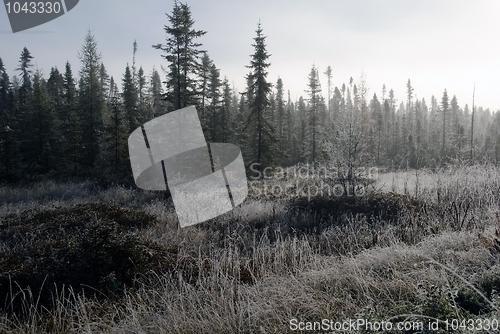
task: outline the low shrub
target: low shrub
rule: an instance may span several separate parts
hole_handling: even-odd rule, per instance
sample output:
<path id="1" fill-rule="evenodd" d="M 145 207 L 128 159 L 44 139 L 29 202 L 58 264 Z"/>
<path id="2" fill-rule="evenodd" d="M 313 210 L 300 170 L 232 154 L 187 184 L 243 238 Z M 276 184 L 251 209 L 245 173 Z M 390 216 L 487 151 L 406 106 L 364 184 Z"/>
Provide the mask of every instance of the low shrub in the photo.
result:
<path id="1" fill-rule="evenodd" d="M 0 298 L 6 310 L 16 311 L 16 296 L 29 287 L 35 293 L 39 293 L 41 305 L 50 305 L 50 297 L 54 284 L 71 289 L 76 292 L 80 291 L 84 288 L 92 292 L 98 292 L 108 296 L 122 291 L 125 286 L 132 286 L 137 275 L 153 270 L 170 270 L 176 266 L 176 250 L 141 240 L 137 235 L 138 230 L 154 226 L 157 222 L 155 217 L 141 211 L 124 209 L 117 206 L 100 203 L 87 203 L 68 208 L 56 207 L 50 210 L 30 210 L 17 215 L 11 214 L 0 222 L 0 240 L 3 246 L 0 250 Z"/>

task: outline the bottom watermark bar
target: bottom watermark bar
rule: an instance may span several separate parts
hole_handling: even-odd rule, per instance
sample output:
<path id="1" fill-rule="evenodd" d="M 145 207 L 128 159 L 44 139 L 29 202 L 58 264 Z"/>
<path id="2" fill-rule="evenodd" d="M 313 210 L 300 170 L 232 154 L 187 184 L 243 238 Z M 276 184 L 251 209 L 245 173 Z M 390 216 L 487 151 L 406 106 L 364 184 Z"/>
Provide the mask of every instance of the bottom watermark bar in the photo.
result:
<path id="1" fill-rule="evenodd" d="M 341 331 L 345 332 L 362 330 L 367 331 L 387 331 L 395 329 L 397 330 L 418 331 L 424 330 L 424 321 L 404 321 L 395 323 L 388 321 L 369 321 L 371 320 L 361 318 L 357 319 L 349 319 L 342 321 L 336 321 L 329 319 L 323 319 L 320 321 L 300 321 L 294 318 L 290 320 L 289 324 L 292 331 Z M 429 326 L 426 326 L 425 329 L 433 329 Z"/>
<path id="2" fill-rule="evenodd" d="M 470 319 L 449 319 L 441 320 L 422 315 L 404 315 L 408 319 L 408 316 L 415 318 L 420 318 L 421 320 L 406 320 L 397 322 L 393 321 L 376 321 L 363 318 L 341 320 L 343 321 L 337 321 L 329 319 L 323 319 L 320 321 L 304 321 L 294 318 L 289 321 L 289 327 L 291 331 L 311 331 L 340 332 L 381 331 L 381 332 L 394 330 L 401 331 L 438 331 L 440 330 L 453 331 L 461 330 L 471 332 L 497 331 L 500 328 L 498 319 L 488 319 L 484 318 Z M 390 319 L 392 320 L 401 316 L 397 316 Z"/>

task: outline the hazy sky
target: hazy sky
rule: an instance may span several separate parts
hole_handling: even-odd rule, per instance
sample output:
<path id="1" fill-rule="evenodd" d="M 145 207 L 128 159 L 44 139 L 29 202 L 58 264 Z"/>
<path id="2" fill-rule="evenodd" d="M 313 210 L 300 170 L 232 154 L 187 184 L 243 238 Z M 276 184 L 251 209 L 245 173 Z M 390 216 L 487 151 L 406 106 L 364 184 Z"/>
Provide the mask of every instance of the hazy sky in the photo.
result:
<path id="1" fill-rule="evenodd" d="M 187 2 L 191 9 L 196 29 L 206 30 L 207 34 L 199 39 L 224 76 L 242 92 L 245 86 L 245 77 L 253 49 L 251 45 L 260 18 L 270 56 L 269 80 L 274 84 L 281 77 L 293 100 L 306 93 L 309 72 L 313 63 L 318 67 L 324 96 L 327 96 L 326 77 L 323 73 L 329 64 L 333 69 L 333 85 L 340 86 L 352 77 L 358 83 L 362 70 L 366 74 L 370 99 L 375 92 L 380 99 L 383 84 L 394 90 L 398 101 L 405 101 L 406 82 L 410 78 L 418 98 L 425 98 L 428 104 L 433 93 L 440 101 L 445 87 L 450 96 L 456 95 L 460 106 L 471 105 L 473 85 L 476 81 L 476 104 L 494 110 L 500 109 L 500 1 L 494 0 L 337 0 L 311 1 L 220 0 L 216 1 L 192 0 Z M 138 44 L 136 61 L 149 75 L 154 65 L 158 70 L 169 65 L 151 45 L 165 41 L 164 25 L 168 23 L 165 13 L 171 13 L 174 0 L 81 0 L 73 10 L 58 19 L 27 31 L 12 34 L 5 9 L 0 8 L 0 54 L 10 75 L 15 74 L 21 50 L 26 46 L 34 57 L 34 61 L 47 77 L 53 65 L 63 71 L 65 62 L 69 60 L 76 75 L 81 65 L 77 56 L 89 28 L 95 36 L 102 59 L 110 75 L 121 81 L 126 64 L 132 62 L 132 46 L 135 39 Z"/>

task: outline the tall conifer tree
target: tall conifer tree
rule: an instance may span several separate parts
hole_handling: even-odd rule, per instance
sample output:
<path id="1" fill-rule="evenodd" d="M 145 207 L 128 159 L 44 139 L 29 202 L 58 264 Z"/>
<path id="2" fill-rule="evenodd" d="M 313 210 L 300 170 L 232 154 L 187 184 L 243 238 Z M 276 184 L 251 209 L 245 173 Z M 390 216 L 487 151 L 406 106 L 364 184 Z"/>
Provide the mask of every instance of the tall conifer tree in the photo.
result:
<path id="1" fill-rule="evenodd" d="M 281 78 L 278 78 L 276 85 L 276 116 L 277 134 L 277 138 L 280 142 L 280 151 L 283 152 L 284 148 L 285 140 L 284 135 L 285 113 L 284 93 L 283 82 Z"/>
<path id="2" fill-rule="evenodd" d="M 100 79 L 100 74 L 101 66 L 100 62 L 101 56 L 97 49 L 97 43 L 95 38 L 89 30 L 85 38 L 84 45 L 79 53 L 79 57 L 81 62 L 79 96 L 79 107 L 81 115 L 80 119 L 82 132 L 83 160 L 84 167 L 89 168 L 93 167 L 99 151 L 99 143 L 101 139 L 103 127 L 103 116 L 105 104 L 103 89 Z"/>
<path id="3" fill-rule="evenodd" d="M 269 95 L 271 91 L 271 85 L 267 80 L 267 68 L 271 65 L 267 61 L 270 56 L 266 50 L 265 37 L 262 32 L 260 21 L 256 31 L 257 35 L 254 39 L 255 43 L 251 45 L 255 48 L 255 52 L 251 57 L 251 63 L 248 67 L 251 71 L 247 78 L 249 85 L 247 95 L 249 98 L 249 114 L 246 125 L 244 129 L 247 133 L 248 143 L 250 146 L 251 162 L 256 162 L 265 165 L 269 164 L 273 161 L 274 145 L 276 140 L 273 126 L 269 119 Z"/>
<path id="4" fill-rule="evenodd" d="M 110 104 L 109 108 L 110 114 L 109 121 L 106 127 L 105 148 L 107 161 L 109 161 L 108 168 L 110 168 L 112 173 L 116 175 L 119 175 L 128 170 L 124 167 L 128 167 L 127 161 L 128 151 L 127 141 L 128 135 L 128 123 L 124 111 L 120 102 L 120 99 L 117 85 L 112 80 L 112 85 L 110 85 Z"/>
<path id="5" fill-rule="evenodd" d="M 447 92 L 446 88 L 443 94 L 441 105 L 442 121 L 442 148 L 441 152 L 442 158 L 445 158 L 447 152 L 446 151 L 446 143 L 447 115 L 449 112 L 449 98 Z"/>
<path id="6" fill-rule="evenodd" d="M 205 31 L 192 29 L 195 21 L 191 18 L 190 7 L 186 4 L 180 3 L 175 0 L 172 14 L 167 14 L 170 26 L 165 25 L 164 29 L 167 35 L 166 43 L 152 46 L 164 52 L 163 56 L 169 63 L 169 70 L 167 80 L 167 90 L 166 99 L 170 102 L 172 110 L 180 109 L 196 103 L 196 76 L 198 75 L 200 66 L 199 61 L 200 54 L 202 51 L 198 49 L 202 44 L 196 43 L 195 39 L 204 35 Z"/>
<path id="7" fill-rule="evenodd" d="M 46 83 L 38 70 L 34 75 L 33 86 L 33 91 L 28 102 L 30 106 L 29 111 L 23 119 L 21 125 L 29 135 L 24 137 L 21 143 L 24 154 L 24 161 L 26 170 L 31 173 L 38 174 L 43 174 L 48 172 L 54 165 L 55 158 L 53 150 L 55 138 L 54 127 L 54 112 L 46 87 Z"/>
<path id="8" fill-rule="evenodd" d="M 19 93 L 19 107 L 24 108 L 27 103 L 27 101 L 32 90 L 31 75 L 32 71 L 31 70 L 32 65 L 30 61 L 34 58 L 26 47 L 22 51 L 19 62 L 19 67 L 16 69 L 21 72 L 21 85 Z"/>
<path id="9" fill-rule="evenodd" d="M 220 137 L 221 142 L 228 142 L 233 135 L 232 122 L 233 115 L 232 110 L 232 92 L 227 78 L 224 78 L 222 85 L 222 104 L 221 108 L 220 117 L 221 125 L 219 139 Z"/>
<path id="10" fill-rule="evenodd" d="M 310 134 L 311 146 L 310 162 L 314 163 L 316 159 L 317 152 L 317 141 L 319 114 L 320 97 L 321 87 L 319 79 L 318 71 L 314 64 L 309 75 L 309 90 L 306 91 L 309 93 L 309 106 L 310 104 L 308 122 Z"/>
<path id="11" fill-rule="evenodd" d="M 122 82 L 122 95 L 124 111 L 127 119 L 127 124 L 126 131 L 128 135 L 133 131 L 140 126 L 140 116 L 138 112 L 137 103 L 137 95 L 133 79 L 132 73 L 128 64 L 127 64 Z"/>
<path id="12" fill-rule="evenodd" d="M 163 98 L 163 91 L 161 79 L 159 74 L 157 70 L 153 69 L 150 79 L 149 91 L 151 99 L 152 107 L 152 114 L 147 116 L 151 119 L 163 114 L 166 112 L 165 102 Z"/>
<path id="13" fill-rule="evenodd" d="M 80 121 L 82 116 L 78 114 L 77 98 L 78 100 L 76 85 L 70 63 L 66 62 L 65 69 L 63 87 L 63 114 L 59 122 L 64 137 L 66 142 L 66 146 L 64 149 L 64 160 L 66 160 L 67 170 L 70 173 L 74 176 L 78 174 L 80 170 L 82 154 L 81 147 L 82 134 Z"/>
<path id="14" fill-rule="evenodd" d="M 218 141 L 218 138 L 221 131 L 221 121 L 220 117 L 221 109 L 221 98 L 220 89 L 221 85 L 220 76 L 220 71 L 213 62 L 210 66 L 210 72 L 208 89 L 209 89 L 208 95 L 210 100 L 209 111 L 209 129 L 210 137 L 212 141 Z"/>
<path id="15" fill-rule="evenodd" d="M 15 157 L 17 153 L 17 147 L 15 139 L 15 103 L 14 93 L 12 89 L 9 77 L 4 67 L 3 62 L 0 57 L 0 175 L 6 180 L 10 181 L 14 179 L 15 171 Z"/>

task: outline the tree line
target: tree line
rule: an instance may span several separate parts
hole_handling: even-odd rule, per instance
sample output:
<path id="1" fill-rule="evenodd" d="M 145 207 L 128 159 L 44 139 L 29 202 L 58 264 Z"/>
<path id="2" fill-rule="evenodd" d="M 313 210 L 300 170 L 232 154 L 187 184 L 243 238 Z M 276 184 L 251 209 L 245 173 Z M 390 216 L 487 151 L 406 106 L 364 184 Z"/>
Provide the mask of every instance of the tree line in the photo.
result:
<path id="1" fill-rule="evenodd" d="M 164 28 L 166 35 L 164 43 L 153 46 L 167 62 L 165 81 L 155 68 L 147 75 L 142 67 L 137 68 L 135 61 L 137 43 L 133 42 L 132 65 L 127 64 L 119 81 L 109 76 L 102 61 L 95 36 L 89 31 L 78 54 L 80 60 L 78 76 L 74 75 L 72 65 L 67 61 L 63 72 L 53 66 L 47 80 L 39 70 L 33 71 L 33 57 L 27 47 L 22 50 L 16 76 L 10 79 L 0 57 L 0 179 L 14 181 L 44 177 L 95 177 L 110 182 L 132 182 L 127 143 L 128 135 L 143 123 L 165 113 L 191 105 L 196 105 L 207 142 L 236 142 L 241 148 L 247 165 L 257 162 L 262 166 L 289 166 L 299 163 L 331 163 L 351 169 L 361 164 L 398 168 L 439 167 L 454 160 L 487 161 L 498 164 L 500 157 L 500 114 L 481 107 L 460 106 L 458 99 L 446 91 L 428 100 L 417 98 L 409 78 L 406 95 L 397 100 L 393 90 L 383 86 L 379 93 L 370 94 L 364 73 L 356 82 L 351 76 L 349 83 L 335 86 L 330 65 L 322 72 L 313 64 L 305 80 L 304 95 L 293 102 L 280 77 L 274 85 L 267 78 L 271 63 L 262 26 L 259 22 L 253 44 L 254 52 L 247 67 L 246 86 L 242 93 L 231 87 L 227 78 L 221 78 L 220 69 L 196 40 L 207 32 L 194 29 L 190 6 L 176 1 Z M 321 80 L 326 82 L 326 97 L 322 93 Z"/>

